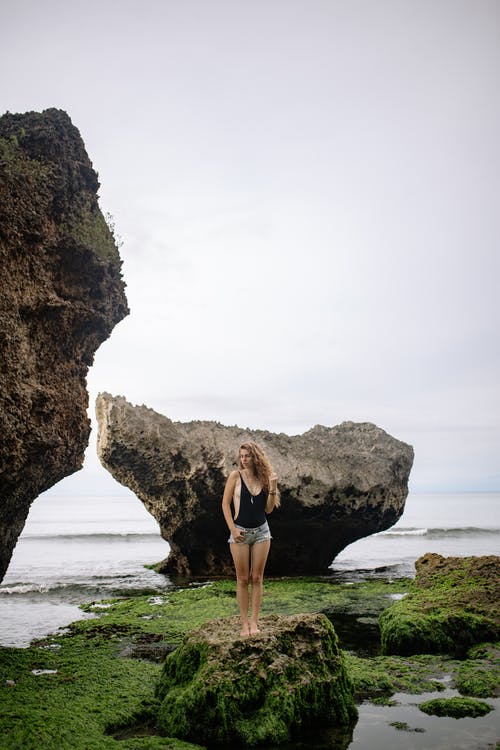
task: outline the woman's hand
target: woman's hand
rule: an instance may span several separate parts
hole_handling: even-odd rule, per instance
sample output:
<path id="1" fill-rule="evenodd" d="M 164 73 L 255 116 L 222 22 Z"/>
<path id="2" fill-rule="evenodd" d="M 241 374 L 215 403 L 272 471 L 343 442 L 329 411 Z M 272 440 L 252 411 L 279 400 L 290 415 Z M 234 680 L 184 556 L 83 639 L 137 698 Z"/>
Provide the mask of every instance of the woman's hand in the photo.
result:
<path id="1" fill-rule="evenodd" d="M 271 513 L 274 508 L 279 507 L 280 503 L 280 494 L 277 488 L 277 480 L 278 478 L 276 473 L 272 472 L 269 477 L 269 488 L 268 492 L 266 505 L 265 510 L 266 513 Z"/>
<path id="2" fill-rule="evenodd" d="M 239 528 L 235 527 L 234 531 L 232 533 L 233 538 L 235 542 L 240 542 L 240 543 L 244 541 L 245 533 L 245 531 Z"/>

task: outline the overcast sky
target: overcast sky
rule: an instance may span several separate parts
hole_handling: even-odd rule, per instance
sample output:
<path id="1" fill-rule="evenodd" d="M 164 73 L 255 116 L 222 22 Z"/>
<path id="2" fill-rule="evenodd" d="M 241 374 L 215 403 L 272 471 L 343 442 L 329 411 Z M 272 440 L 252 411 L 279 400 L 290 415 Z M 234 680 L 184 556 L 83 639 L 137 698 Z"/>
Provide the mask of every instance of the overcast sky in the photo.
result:
<path id="1" fill-rule="evenodd" d="M 122 242 L 123 269 L 131 312 L 99 350 L 88 378 L 92 413 L 96 394 L 103 390 L 149 406 L 176 420 L 206 419 L 298 435 L 318 423 L 331 426 L 346 420 L 371 421 L 416 448 L 411 490 L 500 490 L 500 250 L 500 3 L 496 0 L 92 0 L 77 3 L 70 0 L 1 0 L 0 97 L 2 111 L 20 112 L 56 107 L 66 110 L 80 131 L 101 182 L 100 207 L 111 214 Z M 83 471 L 64 481 L 54 492 L 116 492 L 120 489 L 97 462 L 93 438 Z"/>

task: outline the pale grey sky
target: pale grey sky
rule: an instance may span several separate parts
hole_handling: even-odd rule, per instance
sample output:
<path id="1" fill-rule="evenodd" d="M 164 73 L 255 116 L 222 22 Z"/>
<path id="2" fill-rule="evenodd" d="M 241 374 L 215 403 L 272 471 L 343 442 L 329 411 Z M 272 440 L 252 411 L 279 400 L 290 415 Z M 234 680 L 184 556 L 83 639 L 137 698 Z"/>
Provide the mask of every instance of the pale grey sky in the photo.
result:
<path id="1" fill-rule="evenodd" d="M 414 446 L 416 455 L 410 486 L 415 490 L 500 490 L 499 227 L 500 223 L 500 4 L 495 0 L 183 0 L 91 0 L 81 4 L 67 0 L 1 0 L 0 97 L 2 111 L 20 112 L 58 106 L 67 111 L 80 131 L 101 181 L 101 208 L 113 215 L 121 246 L 131 314 L 100 349 L 88 378 L 92 409 L 96 393 L 103 390 L 149 406 L 177 420 L 205 419 L 296 434 L 318 423 L 332 426 L 344 420 L 371 421 Z M 84 470 L 53 491 L 110 492 L 118 489 L 97 462 L 93 439 Z"/>

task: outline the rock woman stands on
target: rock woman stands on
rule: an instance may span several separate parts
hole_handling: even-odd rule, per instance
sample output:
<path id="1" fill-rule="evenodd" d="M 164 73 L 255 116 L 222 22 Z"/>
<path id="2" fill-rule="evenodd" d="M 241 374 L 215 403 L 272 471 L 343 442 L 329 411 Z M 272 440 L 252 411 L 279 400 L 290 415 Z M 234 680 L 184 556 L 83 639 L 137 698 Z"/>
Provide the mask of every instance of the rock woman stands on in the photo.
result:
<path id="1" fill-rule="evenodd" d="M 229 542 L 237 577 L 237 598 L 241 621 L 241 636 L 247 636 L 259 633 L 258 617 L 263 593 L 263 576 L 271 542 L 271 535 L 266 516 L 280 504 L 277 478 L 264 451 L 255 442 L 246 442 L 239 448 L 239 470 L 233 470 L 227 479 L 222 502 L 223 513 L 230 532 Z M 231 510 L 231 501 L 234 506 L 234 519 Z M 249 596 L 249 587 L 251 583 L 251 596 Z"/>

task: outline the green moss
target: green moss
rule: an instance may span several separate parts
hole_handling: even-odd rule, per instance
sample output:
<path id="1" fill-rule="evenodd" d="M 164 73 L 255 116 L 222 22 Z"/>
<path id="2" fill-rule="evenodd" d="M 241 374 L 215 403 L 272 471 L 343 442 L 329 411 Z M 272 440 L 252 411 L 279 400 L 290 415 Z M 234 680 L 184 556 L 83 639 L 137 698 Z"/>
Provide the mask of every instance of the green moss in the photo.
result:
<path id="1" fill-rule="evenodd" d="M 407 655 L 422 653 L 445 653 L 464 655 L 472 644 L 489 640 L 498 635 L 498 626 L 482 615 L 462 611 L 452 614 L 445 608 L 436 608 L 426 612 L 419 605 L 419 596 L 409 601 L 405 599 L 382 613 L 379 619 L 382 649 L 383 653 Z"/>
<path id="2" fill-rule="evenodd" d="M 88 199 L 82 206 L 72 221 L 65 224 L 66 229 L 70 237 L 78 243 L 89 248 L 104 260 L 114 260 L 118 259 L 118 251 L 113 232 L 113 228 L 109 226 L 99 208 L 96 204 L 92 204 Z"/>
<path id="3" fill-rule="evenodd" d="M 159 726 L 165 734 L 193 740 L 197 738 L 209 743 L 234 743 L 248 746 L 289 741 L 293 732 L 311 726 L 350 725 L 357 715 L 352 698 L 352 688 L 332 625 L 324 616 L 302 614 L 290 617 L 274 616 L 262 618 L 262 634 L 256 639 L 242 639 L 237 635 L 238 617 L 215 621 L 190 634 L 184 644 L 166 659 L 157 694 L 160 700 Z"/>
<path id="4" fill-rule="evenodd" d="M 119 261 L 119 255 L 114 232 L 114 224 L 111 217 L 106 221 L 93 195 L 72 196 L 71 210 L 67 210 L 59 226 L 62 241 L 68 237 L 97 255 L 100 259 Z M 60 189 L 61 175 L 57 175 L 54 165 L 29 157 L 22 147 L 22 142 L 25 136 L 24 128 L 20 128 L 18 133 L 12 135 L 8 138 L 0 137 L 0 166 L 2 174 L 15 185 L 21 179 L 25 183 L 23 187 L 26 191 L 26 182 L 30 191 L 24 199 L 32 201 L 32 213 L 34 213 L 35 201 L 44 202 L 47 209 L 49 195 Z"/>
<path id="5" fill-rule="evenodd" d="M 120 740 L 118 745 L 114 740 L 114 747 L 118 750 L 205 750 L 201 746 L 179 740 L 172 738 L 165 738 L 157 736 L 152 737 L 136 737 L 126 740 Z"/>
<path id="6" fill-rule="evenodd" d="M 500 617 L 497 599 L 491 595 L 498 582 L 477 574 L 483 560 L 489 560 L 494 558 L 466 558 L 453 560 L 454 568 L 446 564 L 446 559 L 434 556 L 443 562 L 436 572 L 424 570 L 421 577 L 417 576 L 407 596 L 382 613 L 379 618 L 383 654 L 448 653 L 463 657 L 469 648 L 476 643 L 499 640 L 500 635 Z"/>
<path id="7" fill-rule="evenodd" d="M 468 659 L 459 665 L 454 683 L 462 695 L 471 696 L 479 698 L 493 697 L 498 694 L 500 683 L 500 644 L 482 644 L 469 650 Z"/>
<path id="8" fill-rule="evenodd" d="M 493 709 L 488 703 L 471 698 L 453 697 L 446 699 L 436 699 L 427 701 L 419 705 L 420 710 L 429 715 L 444 716 L 455 718 L 474 717 L 472 718 L 484 716 Z"/>
<path id="9" fill-rule="evenodd" d="M 50 166 L 36 159 L 30 158 L 19 145 L 25 134 L 21 127 L 19 134 L 15 134 L 8 138 L 0 137 L 0 161 L 2 170 L 7 177 L 11 179 L 23 178 L 35 181 L 45 182 L 51 173 Z"/>
<path id="10" fill-rule="evenodd" d="M 89 604 L 85 609 L 96 612 L 97 618 L 74 623 L 67 635 L 58 635 L 25 649 L 0 649 L 0 686 L 2 709 L 0 732 L 3 750 L 31 749 L 78 750 L 117 748 L 147 748 L 153 750 L 170 747 L 167 739 L 157 736 L 133 738 L 134 730 L 150 723 L 153 731 L 158 704 L 155 694 L 162 668 L 158 660 L 169 649 L 181 643 L 186 633 L 210 620 L 237 615 L 235 584 L 233 580 L 111 601 L 107 610 Z M 345 663 L 358 699 L 387 697 L 396 692 L 418 693 L 441 689 L 444 674 L 462 693 L 482 697 L 494 694 L 498 683 L 499 647 L 492 644 L 473 647 L 465 661 L 430 655 L 362 657 L 344 652 Z M 406 592 L 411 586 L 409 580 L 387 584 L 378 581 L 343 586 L 326 579 L 279 580 L 267 580 L 263 606 L 264 613 L 283 612 L 287 614 L 324 611 L 328 613 L 375 614 L 391 604 L 390 594 Z M 57 669 L 57 674 L 33 675 L 32 669 Z M 117 744 L 113 734 L 128 728 L 130 732 Z M 15 687 L 5 687 L 7 680 L 15 680 Z"/>
<path id="11" fill-rule="evenodd" d="M 111 605 L 104 611 L 90 604 L 83 609 L 100 615 L 97 620 L 85 620 L 74 623 L 71 628 L 76 632 L 92 634 L 96 629 L 102 632 L 109 630 L 113 632 L 118 628 L 125 630 L 131 637 L 140 633 L 161 635 L 165 641 L 175 646 L 180 643 L 184 634 L 190 630 L 199 626 L 209 619 L 228 616 L 237 613 L 234 583 L 221 581 L 214 584 L 187 588 L 166 593 L 160 592 L 155 595 L 142 596 L 99 602 L 98 606 L 104 603 Z"/>
<path id="12" fill-rule="evenodd" d="M 185 633 L 211 619 L 236 615 L 235 583 L 231 580 L 171 591 L 111 601 L 108 610 L 88 605 L 84 608 L 97 614 L 96 619 L 78 621 L 71 626 L 69 634 L 52 637 L 27 649 L 0 649 L 0 685 L 3 707 L 0 732 L 7 737 L 1 750 L 27 749 L 43 747 L 52 750 L 102 748 L 115 747 L 116 740 L 107 732 L 140 724 L 155 716 L 155 690 L 161 671 L 160 663 L 125 656 L 149 647 L 176 646 L 181 642 Z M 348 602 L 352 587 L 343 587 L 328 581 L 291 581 L 289 588 L 286 581 L 268 581 L 264 601 L 266 611 L 283 610 L 291 612 L 312 611 L 326 607 L 341 607 Z M 167 747 L 167 739 L 142 738 L 137 747 Z M 31 669 L 58 669 L 55 675 L 31 675 Z M 390 604 L 390 599 L 381 593 L 386 587 L 378 585 L 380 603 Z M 3 687 L 6 680 L 15 680 L 13 688 Z M 368 603 L 375 587 L 369 586 L 366 599 Z M 126 750 L 129 740 L 122 740 L 119 746 Z M 396 590 L 388 585 L 387 591 Z"/>
<path id="13" fill-rule="evenodd" d="M 454 687 L 463 695 L 485 698 L 497 696 L 500 683 L 500 644 L 483 644 L 472 649 L 467 660 L 459 660 L 437 655 L 383 656 L 363 658 L 351 653 L 346 654 L 348 669 L 354 684 L 356 700 L 380 698 L 383 702 L 389 696 L 397 692 L 417 694 L 425 692 L 440 691 L 445 689 L 445 681 L 450 687 Z"/>
<path id="14" fill-rule="evenodd" d="M 116 627 L 137 628 L 142 632 L 160 633 L 172 644 L 178 644 L 186 632 L 198 627 L 207 620 L 234 615 L 238 612 L 235 593 L 235 581 L 220 580 L 213 582 L 194 586 L 153 596 L 145 596 L 109 601 L 110 606 L 107 610 L 94 609 L 91 603 L 85 607 L 85 611 L 94 611 L 99 614 L 99 619 L 82 621 L 73 625 L 75 632 L 91 632 L 96 628 Z M 336 613 L 368 613 L 376 615 L 392 603 L 391 595 L 405 592 L 409 584 L 406 580 L 390 583 L 379 581 L 370 581 L 353 585 L 341 585 L 326 579 L 278 579 L 266 581 L 261 614 L 289 614 L 319 612 L 332 616 Z"/>
<path id="15" fill-rule="evenodd" d="M 451 665 L 447 660 L 438 660 L 430 656 L 420 656 L 408 658 L 383 656 L 368 658 L 362 658 L 349 652 L 346 656 L 347 667 L 354 685 L 356 699 L 360 701 L 369 698 L 387 697 L 397 692 L 403 692 L 415 694 L 434 691 L 444 690 L 443 684 L 440 680 L 443 674 L 450 671 Z"/>
<path id="16" fill-rule="evenodd" d="M 52 638 L 28 649 L 0 649 L 0 684 L 2 707 L 1 729 L 3 750 L 40 750 L 83 750 L 115 748 L 117 743 L 108 732 L 110 728 L 132 723 L 149 715 L 154 715 L 156 704 L 154 693 L 160 669 L 159 665 L 134 659 L 118 658 L 123 645 L 120 637 L 71 635 L 66 637 Z M 158 737 L 155 745 L 148 737 L 148 744 L 142 743 L 143 748 L 174 748 L 175 744 L 166 744 L 166 740 Z M 55 673 L 33 675 L 33 670 L 56 670 Z M 138 746 L 124 741 L 120 746 L 125 749 Z M 7 687 L 7 680 L 16 683 L 11 687 Z"/>

